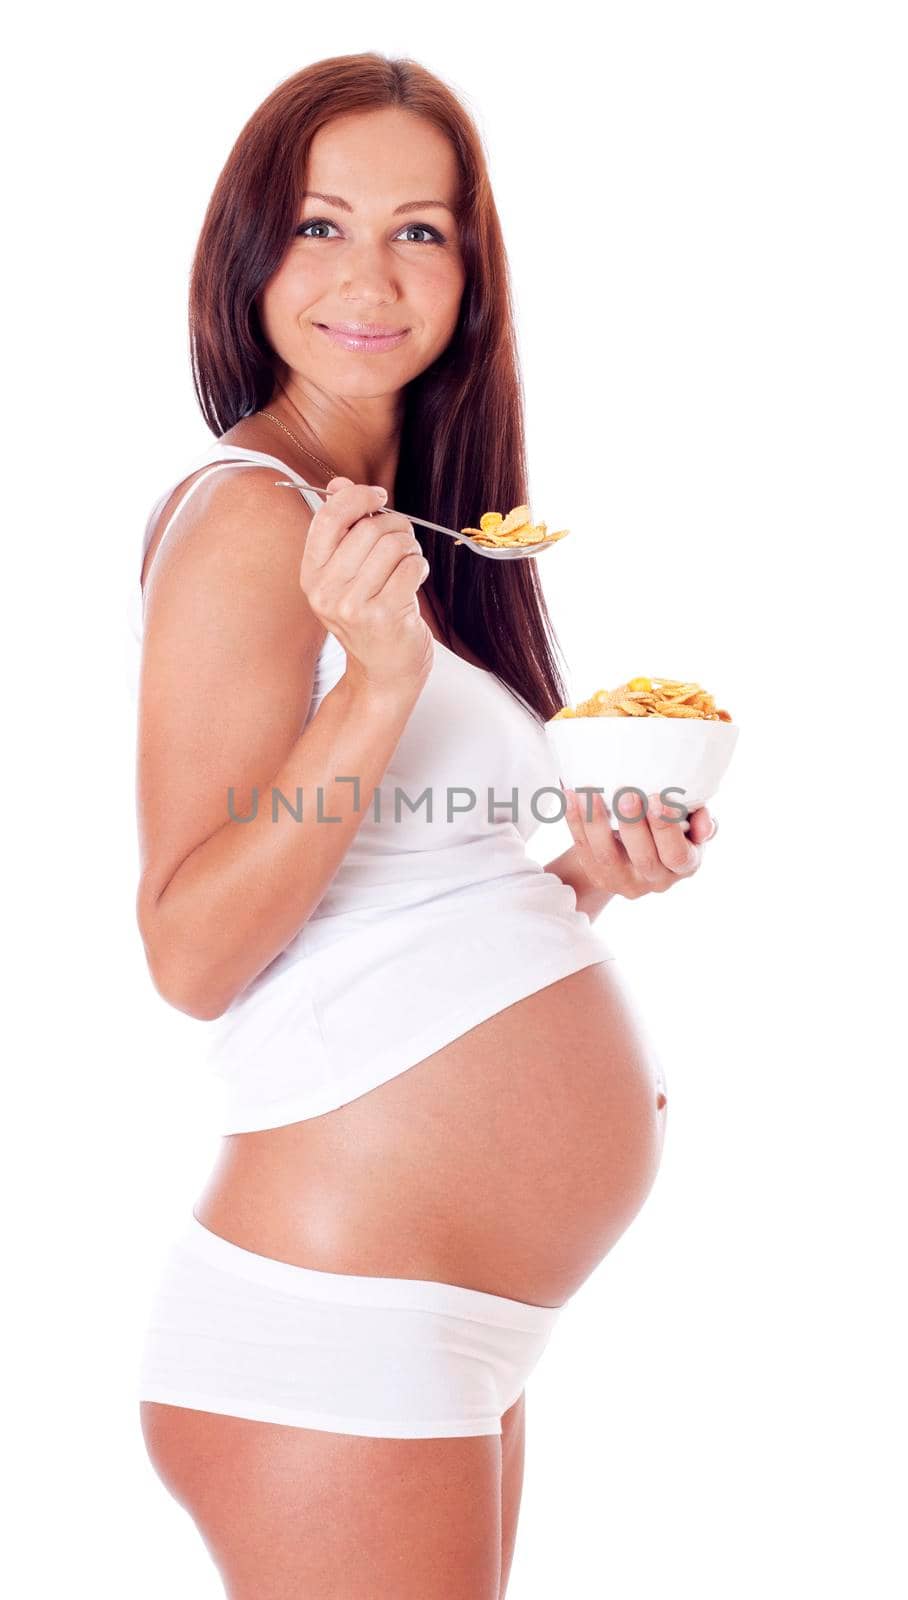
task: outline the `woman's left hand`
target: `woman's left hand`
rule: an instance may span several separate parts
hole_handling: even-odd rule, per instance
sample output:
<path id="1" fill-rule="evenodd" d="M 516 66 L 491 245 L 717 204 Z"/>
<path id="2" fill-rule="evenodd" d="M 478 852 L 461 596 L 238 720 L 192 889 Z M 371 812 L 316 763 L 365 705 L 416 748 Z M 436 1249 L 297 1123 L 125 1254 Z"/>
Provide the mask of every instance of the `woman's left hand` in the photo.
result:
<path id="1" fill-rule="evenodd" d="M 689 833 L 683 831 L 676 803 L 663 807 L 658 794 L 649 796 L 644 813 L 639 793 L 629 791 L 622 796 L 617 814 L 618 832 L 612 828 L 609 809 L 600 793 L 565 791 L 567 803 L 566 815 L 581 867 L 593 887 L 634 900 L 649 892 L 663 892 L 681 879 L 689 877 L 700 868 L 704 844 L 715 836 L 718 825 L 704 806 L 689 813 Z"/>

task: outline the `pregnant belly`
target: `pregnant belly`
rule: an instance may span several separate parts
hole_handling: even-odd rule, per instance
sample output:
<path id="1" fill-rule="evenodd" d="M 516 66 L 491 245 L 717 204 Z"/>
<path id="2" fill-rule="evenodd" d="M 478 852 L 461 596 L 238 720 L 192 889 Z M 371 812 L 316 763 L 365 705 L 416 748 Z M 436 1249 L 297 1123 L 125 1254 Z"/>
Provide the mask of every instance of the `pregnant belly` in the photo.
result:
<path id="1" fill-rule="evenodd" d="M 560 1305 L 578 1288 L 641 1208 L 658 1171 L 664 1127 L 664 1081 L 614 960 L 583 969 L 506 1008 L 386 1083 L 330 1113 L 280 1128 L 226 1136 L 212 1177 L 193 1211 L 205 1226 L 249 1250 L 320 1270 L 366 1275 L 438 1279 L 537 1304 Z"/>

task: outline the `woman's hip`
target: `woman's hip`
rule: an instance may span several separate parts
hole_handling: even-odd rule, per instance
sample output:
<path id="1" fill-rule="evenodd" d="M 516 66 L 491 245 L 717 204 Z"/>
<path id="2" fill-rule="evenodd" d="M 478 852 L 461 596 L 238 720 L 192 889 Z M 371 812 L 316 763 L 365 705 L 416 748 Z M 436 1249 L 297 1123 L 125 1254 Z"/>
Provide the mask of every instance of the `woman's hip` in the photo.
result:
<path id="1" fill-rule="evenodd" d="M 193 1214 L 172 1244 L 152 1296 L 138 1370 L 138 1398 L 296 1426 L 381 1437 L 449 1437 L 501 1432 L 500 1417 L 519 1397 L 554 1328 L 560 1308 L 530 1304 L 443 1281 L 333 1273 L 300 1266 L 248 1250 L 206 1228 Z"/>

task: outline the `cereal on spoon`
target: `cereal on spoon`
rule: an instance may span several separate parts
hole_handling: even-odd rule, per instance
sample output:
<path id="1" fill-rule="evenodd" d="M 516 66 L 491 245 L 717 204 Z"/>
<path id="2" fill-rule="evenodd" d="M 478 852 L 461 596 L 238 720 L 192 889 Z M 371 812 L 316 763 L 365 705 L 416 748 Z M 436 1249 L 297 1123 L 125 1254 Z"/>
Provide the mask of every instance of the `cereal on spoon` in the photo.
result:
<path id="1" fill-rule="evenodd" d="M 500 512 L 487 512 L 480 519 L 480 528 L 465 527 L 459 530 L 476 543 L 494 547 L 503 547 L 519 545 L 549 544 L 562 538 L 570 531 L 566 529 L 549 534 L 545 522 L 535 525 L 531 523 L 529 506 L 522 505 L 511 509 L 505 517 Z M 456 540 L 454 544 L 461 544 L 464 540 Z"/>

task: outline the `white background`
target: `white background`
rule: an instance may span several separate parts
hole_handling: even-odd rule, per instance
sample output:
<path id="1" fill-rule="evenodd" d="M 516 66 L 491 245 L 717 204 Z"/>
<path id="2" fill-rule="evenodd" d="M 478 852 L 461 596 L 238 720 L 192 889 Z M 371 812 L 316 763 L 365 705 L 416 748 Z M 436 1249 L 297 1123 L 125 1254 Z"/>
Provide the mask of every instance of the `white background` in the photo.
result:
<path id="1" fill-rule="evenodd" d="M 542 569 L 574 699 L 640 672 L 695 677 L 742 727 L 734 763 L 712 808 L 722 825 L 698 875 L 664 895 L 611 903 L 597 925 L 616 951 L 665 1068 L 669 1105 L 663 1168 L 641 1214 L 566 1309 L 529 1388 L 526 1481 L 509 1600 L 598 1595 L 627 1599 L 903 1595 L 905 1325 L 897 1310 L 905 1263 L 903 969 L 905 672 L 898 560 L 905 535 L 906 312 L 905 61 L 896 6 L 830 3 L 562 5 L 536 15 L 462 3 L 455 10 L 392 3 L 321 22 L 313 7 L 207 4 L 126 15 L 114 7 L 46 8 L 20 26 L 6 69 L 5 432 L 8 445 L 4 653 L 9 756 L 5 871 L 8 926 L 5 1181 L 7 1310 L 3 1433 L 17 1480 L 5 1560 L 21 1542 L 20 1594 L 219 1598 L 222 1585 L 190 1519 L 168 1496 L 146 1458 L 131 1388 L 148 1298 L 162 1253 L 202 1188 L 218 1147 L 201 1059 L 205 1026 L 168 1008 L 151 986 L 137 929 L 133 717 L 123 678 L 125 604 L 149 505 L 211 442 L 191 386 L 186 329 L 188 268 L 211 189 L 242 123 L 277 83 L 313 59 L 368 49 L 414 57 L 448 81 L 478 118 L 510 254 L 526 388 L 533 508 L 574 531 Z M 548 860 L 570 842 L 562 824 L 536 834 Z"/>

